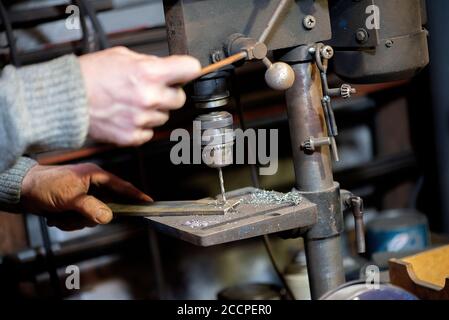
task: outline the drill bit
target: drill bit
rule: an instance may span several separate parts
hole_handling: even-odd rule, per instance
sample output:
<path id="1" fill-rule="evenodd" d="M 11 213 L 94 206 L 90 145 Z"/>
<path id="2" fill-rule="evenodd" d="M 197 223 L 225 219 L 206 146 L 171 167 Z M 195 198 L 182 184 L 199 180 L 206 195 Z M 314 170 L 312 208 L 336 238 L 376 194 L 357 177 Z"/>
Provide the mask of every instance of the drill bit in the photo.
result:
<path id="1" fill-rule="evenodd" d="M 220 189 L 221 189 L 222 201 L 223 204 L 226 203 L 227 199 L 226 201 L 225 191 L 223 175 L 222 170 L 221 168 L 218 168 L 219 175 Z"/>

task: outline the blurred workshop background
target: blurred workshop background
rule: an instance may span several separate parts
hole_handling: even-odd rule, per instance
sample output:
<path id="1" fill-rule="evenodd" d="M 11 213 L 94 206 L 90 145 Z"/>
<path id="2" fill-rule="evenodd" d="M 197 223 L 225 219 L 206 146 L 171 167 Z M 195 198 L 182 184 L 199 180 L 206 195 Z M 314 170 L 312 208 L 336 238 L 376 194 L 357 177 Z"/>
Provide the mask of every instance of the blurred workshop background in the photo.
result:
<path id="1" fill-rule="evenodd" d="M 449 11 L 446 1 L 431 1 L 441 4 L 443 15 L 433 6 L 429 5 L 428 22 L 431 64 L 414 79 L 375 85 L 356 85 L 358 93 L 350 100 L 334 99 L 334 109 L 340 132 L 338 139 L 341 161 L 334 166 L 335 180 L 364 199 L 368 252 L 365 256 L 355 255 L 353 244 L 353 217 L 347 215 L 344 238 L 344 263 L 347 280 L 358 279 L 368 265 L 378 265 L 382 272 L 388 269 L 388 260 L 394 256 L 398 258 L 449 242 L 449 86 L 448 82 L 449 20 L 444 17 Z M 109 225 L 73 232 L 65 232 L 46 226 L 37 216 L 0 213 L 0 292 L 10 297 L 85 299 L 214 299 L 221 291 L 221 298 L 234 298 L 246 292 L 248 298 L 264 297 L 276 299 L 282 296 L 281 282 L 261 239 L 257 238 L 205 248 L 198 247 L 155 231 L 147 220 L 140 218 L 118 219 Z M 89 143 L 80 150 L 37 154 L 33 156 L 42 164 L 62 164 L 93 162 L 110 171 L 133 182 L 157 200 L 186 200 L 214 196 L 220 192 L 215 170 L 202 165 L 172 165 L 170 159 L 170 133 L 173 128 L 189 128 L 197 112 L 188 103 L 186 107 L 173 113 L 168 125 L 157 129 L 153 140 L 140 148 L 123 148 Z M 30 1 L 2 1 L 6 9 L 2 24 L 7 20 L 12 27 L 16 40 L 16 51 L 9 50 L 7 33 L 3 32 L 0 38 L 0 63 L 26 65 L 45 61 L 70 53 L 82 54 L 101 48 L 92 17 L 86 17 L 86 29 L 66 29 L 67 7 L 72 2 L 62 0 Z M 264 81 L 264 67 L 262 63 L 250 63 L 236 70 L 234 93 L 239 95 L 248 128 L 279 128 L 279 171 L 275 176 L 261 176 L 261 186 L 267 190 L 290 191 L 295 182 L 284 94 L 268 88 Z M 122 45 L 143 53 L 165 56 L 168 52 L 162 0 L 98 0 L 91 2 L 111 46 Z M 305 262 L 301 239 L 284 240 L 272 234 L 271 239 L 273 258 L 278 268 L 300 297 L 309 297 L 304 287 Z M 235 165 L 224 168 L 227 189 L 231 190 L 252 185 L 249 166 Z M 64 285 L 67 265 L 78 265 L 81 271 L 81 290 L 67 290 Z M 234 291 L 224 289 L 250 283 L 263 285 Z M 342 82 L 330 71 L 330 84 L 337 85 Z M 231 113 L 238 111 L 231 105 Z M 388 278 L 388 272 L 381 275 Z"/>

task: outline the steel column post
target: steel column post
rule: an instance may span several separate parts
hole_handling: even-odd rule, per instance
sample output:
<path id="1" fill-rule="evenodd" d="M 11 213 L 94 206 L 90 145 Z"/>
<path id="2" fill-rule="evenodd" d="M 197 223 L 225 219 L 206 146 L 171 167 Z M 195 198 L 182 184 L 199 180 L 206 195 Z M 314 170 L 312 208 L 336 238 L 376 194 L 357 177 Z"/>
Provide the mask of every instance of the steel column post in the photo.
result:
<path id="1" fill-rule="evenodd" d="M 308 62 L 300 62 L 292 65 L 295 72 L 296 79 L 292 88 L 287 91 L 286 95 L 288 115 L 293 152 L 295 174 L 296 178 L 296 188 L 312 201 L 318 204 L 319 220 L 304 236 L 306 250 L 308 269 L 312 298 L 317 299 L 330 290 L 335 288 L 345 282 L 341 252 L 340 235 L 342 224 L 339 191 L 339 187 L 333 180 L 330 146 L 322 146 L 313 153 L 306 153 L 301 147 L 304 141 L 312 137 L 316 138 L 327 137 L 326 121 L 321 103 L 322 93 L 320 74 L 315 64 Z"/>

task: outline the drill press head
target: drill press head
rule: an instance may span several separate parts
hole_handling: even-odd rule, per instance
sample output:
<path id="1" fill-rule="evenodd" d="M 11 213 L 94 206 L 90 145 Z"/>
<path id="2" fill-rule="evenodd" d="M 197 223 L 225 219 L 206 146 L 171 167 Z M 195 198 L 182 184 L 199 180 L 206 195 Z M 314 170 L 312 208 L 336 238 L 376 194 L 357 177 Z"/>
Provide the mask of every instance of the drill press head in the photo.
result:
<path id="1" fill-rule="evenodd" d="M 225 71 L 219 71 L 202 77 L 194 82 L 193 87 L 194 93 L 192 99 L 196 107 L 202 109 L 212 109 L 222 107 L 227 105 L 229 101 L 230 95 L 228 88 L 227 81 L 228 75 L 229 77 L 229 72 Z"/>
<path id="2" fill-rule="evenodd" d="M 227 78 L 229 75 L 229 71 L 219 71 L 202 77 L 194 82 L 193 87 L 194 92 L 192 98 L 196 108 L 204 110 L 206 113 L 200 115 L 194 120 L 200 122 L 201 132 L 201 145 L 203 162 L 210 167 L 215 168 L 221 168 L 233 163 L 233 146 L 234 142 L 233 123 L 233 118 L 230 113 L 223 111 L 214 111 L 220 108 L 226 107 L 229 102 L 230 96 Z"/>

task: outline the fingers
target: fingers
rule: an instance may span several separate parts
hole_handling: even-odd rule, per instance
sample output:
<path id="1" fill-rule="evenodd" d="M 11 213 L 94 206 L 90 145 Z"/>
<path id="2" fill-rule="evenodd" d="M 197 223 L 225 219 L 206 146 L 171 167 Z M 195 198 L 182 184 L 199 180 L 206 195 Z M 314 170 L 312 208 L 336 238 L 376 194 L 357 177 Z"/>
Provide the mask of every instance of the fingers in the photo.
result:
<path id="1" fill-rule="evenodd" d="M 122 104 L 116 104 L 111 107 L 110 112 L 90 112 L 90 116 L 91 124 L 89 130 L 90 137 L 99 141 L 113 143 L 120 146 L 136 146 L 141 145 L 151 140 L 155 134 L 152 128 L 158 127 L 164 125 L 169 119 L 169 111 L 165 110 L 156 110 L 145 107 L 129 106 Z M 166 108 L 170 108 L 170 105 L 178 107 L 184 103 L 185 95 L 182 91 L 181 97 L 174 98 L 180 101 L 175 101 L 166 99 L 160 105 Z"/>
<path id="2" fill-rule="evenodd" d="M 95 172 L 91 174 L 91 183 L 97 186 L 103 186 L 115 192 L 120 195 L 126 196 L 126 197 L 146 202 L 152 202 L 153 200 L 152 198 L 144 193 L 128 182 L 123 180 L 116 176 L 99 168 Z"/>
<path id="3" fill-rule="evenodd" d="M 95 126 L 90 128 L 90 137 L 99 141 L 111 143 L 120 146 L 139 146 L 151 140 L 154 135 L 154 131 L 151 129 L 144 126 L 146 125 L 138 126 L 132 123 L 131 119 L 128 124 L 124 121 L 121 123 L 117 123 L 111 119 L 100 122 L 100 120 Z"/>
<path id="4" fill-rule="evenodd" d="M 119 136 L 116 132 L 115 134 L 116 138 L 115 143 L 120 146 L 139 146 L 144 144 L 148 142 L 152 139 L 154 135 L 154 131 L 150 129 L 147 129 L 144 128 L 140 129 L 136 129 L 126 132 Z"/>
<path id="5" fill-rule="evenodd" d="M 169 112 L 167 111 L 149 110 L 145 112 L 137 115 L 136 114 L 134 121 L 137 126 L 145 128 L 151 128 L 163 125 L 164 124 L 168 121 L 169 117 Z"/>
<path id="6" fill-rule="evenodd" d="M 150 129 L 164 124 L 168 119 L 168 111 L 180 108 L 185 104 L 186 96 L 180 85 L 192 80 L 200 75 L 201 66 L 198 60 L 189 56 L 173 56 L 162 58 L 135 53 L 123 47 L 117 47 L 81 57 L 80 61 L 82 73 L 88 95 L 89 109 L 89 136 L 97 141 L 113 143 L 122 146 L 136 146 L 148 142 L 153 136 L 154 132 Z"/>
<path id="7" fill-rule="evenodd" d="M 166 72 L 165 74 L 164 81 L 169 85 L 183 84 L 192 80 L 196 78 L 200 75 L 201 70 L 201 66 L 198 60 L 192 57 L 188 56 L 168 56 L 170 57 L 163 58 Z"/>
<path id="8" fill-rule="evenodd" d="M 74 199 L 72 204 L 71 209 L 81 214 L 89 220 L 89 221 L 100 224 L 107 224 L 112 220 L 113 216 L 112 211 L 104 203 L 92 196 L 88 195 L 82 195 Z"/>
<path id="9" fill-rule="evenodd" d="M 183 89 L 179 87 L 169 87 L 161 83 L 145 82 L 140 82 L 139 80 L 132 77 L 133 78 L 131 87 L 129 91 L 134 93 L 129 96 L 129 104 L 143 109 L 168 110 L 173 110 L 181 108 L 186 103 L 186 95 Z"/>
<path id="10" fill-rule="evenodd" d="M 55 189 L 65 189 L 62 193 L 58 191 L 50 197 L 52 201 L 58 203 L 57 207 L 53 202 L 53 209 L 48 210 L 47 221 L 48 225 L 52 226 L 56 226 L 62 230 L 75 230 L 94 226 L 98 224 L 108 224 L 113 218 L 113 214 L 110 208 L 103 202 L 88 193 L 92 185 L 106 188 L 119 194 L 142 202 L 151 202 L 153 199 L 129 183 L 93 164 L 86 163 L 77 165 L 66 166 L 61 170 L 53 169 L 64 174 L 63 185 L 54 180 L 53 184 L 60 186 Z"/>
<path id="11" fill-rule="evenodd" d="M 169 86 L 180 85 L 190 81 L 198 77 L 201 71 L 201 66 L 198 60 L 190 56 L 182 56 L 175 55 L 155 60 L 154 56 L 153 58 L 143 58 L 141 65 L 144 77 L 153 81 L 155 80 Z"/>

